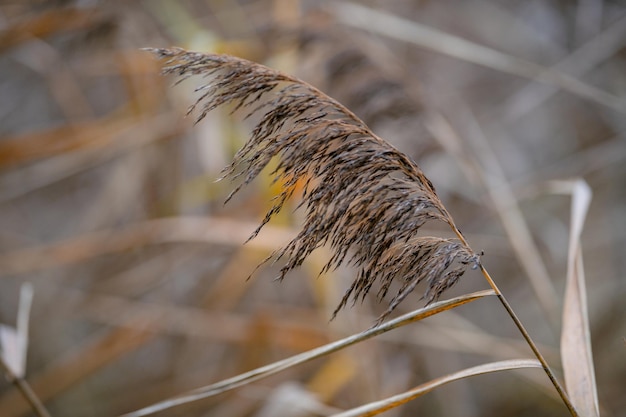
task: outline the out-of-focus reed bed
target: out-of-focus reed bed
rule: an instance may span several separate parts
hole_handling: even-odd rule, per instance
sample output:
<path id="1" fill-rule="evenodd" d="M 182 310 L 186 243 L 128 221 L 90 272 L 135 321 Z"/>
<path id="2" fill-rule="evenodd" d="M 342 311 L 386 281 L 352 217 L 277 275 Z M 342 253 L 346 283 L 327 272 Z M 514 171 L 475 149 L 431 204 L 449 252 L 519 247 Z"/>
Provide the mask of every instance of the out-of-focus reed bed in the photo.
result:
<path id="1" fill-rule="evenodd" d="M 349 108 L 378 135 L 415 160 L 434 185 L 440 199 L 491 274 L 561 380 L 561 364 L 577 360 L 587 343 L 560 339 L 572 316 L 588 323 L 601 416 L 617 416 L 626 406 L 622 393 L 626 374 L 625 266 L 626 146 L 625 6 L 610 1 L 461 2 L 328 2 L 269 0 L 249 1 L 117 2 L 39 1 L 0 3 L 0 221 L 0 327 L 3 361 L 53 416 L 107 416 L 127 413 L 367 330 L 386 309 L 400 285 L 380 304 L 373 293 L 330 319 L 359 270 L 345 265 L 318 276 L 332 255 L 330 246 L 318 249 L 278 284 L 282 260 L 257 267 L 268 255 L 290 243 L 307 219 L 297 197 L 286 201 L 283 210 L 244 246 L 282 190 L 266 169 L 224 206 L 233 184 L 215 179 L 249 137 L 255 120 L 242 121 L 226 107 L 213 110 L 198 124 L 184 114 L 195 99 L 193 90 L 208 81 L 193 78 L 173 88 L 174 79 L 160 76 L 161 65 L 140 48 L 180 46 L 190 50 L 237 55 L 300 77 Z M 158 416 L 326 416 L 386 398 L 454 372 L 487 363 L 533 356 L 495 297 L 485 298 L 356 343 L 352 346 L 210 398 L 168 409 Z M 540 368 L 482 375 L 450 383 L 384 414 L 466 416 L 569 415 Z M 18 417 L 34 413 L 20 386 L 0 380 L 0 415 Z M 453 297 L 489 288 L 478 272 L 470 269 L 444 297 Z M 424 306 L 422 286 L 398 304 L 387 320 Z M 419 235 L 453 237 L 449 230 L 426 222 Z M 586 185 L 594 193 L 585 218 Z M 583 274 L 587 287 L 571 286 Z"/>

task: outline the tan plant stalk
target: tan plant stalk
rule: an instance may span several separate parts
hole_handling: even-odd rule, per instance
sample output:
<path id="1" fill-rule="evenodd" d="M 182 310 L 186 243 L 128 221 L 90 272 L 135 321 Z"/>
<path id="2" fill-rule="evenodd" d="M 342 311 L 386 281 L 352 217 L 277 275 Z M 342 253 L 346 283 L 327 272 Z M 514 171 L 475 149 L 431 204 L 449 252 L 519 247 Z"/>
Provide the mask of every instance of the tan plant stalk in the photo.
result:
<path id="1" fill-rule="evenodd" d="M 396 281 L 399 285 L 386 310 L 378 319 L 379 324 L 421 283 L 427 285 L 423 297 L 428 305 L 437 300 L 443 292 L 458 282 L 468 266 L 479 268 L 528 343 L 572 415 L 577 414 L 564 390 L 507 301 L 480 262 L 480 257 L 470 247 L 437 195 L 434 187 L 415 162 L 387 142 L 377 136 L 350 110 L 314 87 L 294 77 L 249 61 L 230 56 L 189 52 L 181 49 L 149 49 L 167 62 L 163 72 L 185 79 L 193 75 L 208 77 L 208 83 L 198 89 L 202 94 L 188 112 L 198 110 L 198 122 L 210 111 L 223 104 L 234 103 L 234 110 L 247 109 L 247 117 L 256 116 L 258 120 L 250 138 L 236 154 L 233 161 L 224 171 L 224 177 L 241 180 L 227 200 L 256 177 L 276 157 L 277 165 L 272 174 L 282 188 L 273 205 L 251 238 L 277 213 L 294 193 L 298 185 L 302 185 L 302 205 L 306 212 L 304 223 L 298 235 L 274 255 L 275 259 L 286 259 L 278 278 L 282 280 L 288 272 L 300 266 L 306 257 L 323 244 L 329 246 L 333 253 L 322 272 L 347 264 L 357 267 L 357 275 L 334 312 L 333 316 L 351 300 L 355 302 L 365 297 L 374 285 L 378 286 L 377 297 L 381 302 Z M 444 222 L 456 233 L 457 239 L 418 235 L 418 231 L 427 222 Z"/>
<path id="2" fill-rule="evenodd" d="M 15 374 L 0 355 L 0 371 L 5 374 L 8 381 L 16 387 L 31 407 L 34 413 L 39 417 L 50 417 L 49 413 L 39 398 L 25 379 Z"/>

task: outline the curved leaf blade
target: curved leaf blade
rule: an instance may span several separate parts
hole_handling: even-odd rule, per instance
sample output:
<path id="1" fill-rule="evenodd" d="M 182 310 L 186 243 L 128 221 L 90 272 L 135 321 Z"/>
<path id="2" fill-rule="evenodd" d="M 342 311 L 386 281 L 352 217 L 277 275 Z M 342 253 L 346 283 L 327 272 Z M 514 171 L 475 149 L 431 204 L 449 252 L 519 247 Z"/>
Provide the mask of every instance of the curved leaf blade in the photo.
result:
<path id="1" fill-rule="evenodd" d="M 455 381 L 477 375 L 515 369 L 530 368 L 544 368 L 537 359 L 516 359 L 489 363 L 469 368 L 429 381 L 403 393 L 392 396 L 384 399 L 360 406 L 332 416 L 333 417 L 359 417 L 374 416 L 391 409 L 397 407 L 431 391 L 436 388 Z"/>
<path id="2" fill-rule="evenodd" d="M 125 414 L 121 417 L 138 417 L 152 414 L 184 404 L 213 396 L 236 388 L 272 375 L 289 368 L 326 355 L 402 326 L 485 297 L 495 295 L 494 290 L 484 290 L 446 300 L 433 303 L 426 307 L 418 309 L 365 331 L 294 356 L 273 363 L 222 381 L 203 387 L 194 390 L 176 397 L 162 401 L 136 411 Z"/>
<path id="3" fill-rule="evenodd" d="M 599 417 L 599 409 L 591 342 L 590 328 L 588 318 L 587 298 L 581 244 L 581 235 L 586 216 L 592 196 L 592 191 L 583 179 L 572 181 L 551 182 L 553 190 L 560 193 L 571 194 L 572 198 L 571 206 L 570 235 L 568 251 L 567 277 L 564 300 L 561 339 L 561 354 L 566 388 L 571 400 L 579 414 L 583 416 Z"/>

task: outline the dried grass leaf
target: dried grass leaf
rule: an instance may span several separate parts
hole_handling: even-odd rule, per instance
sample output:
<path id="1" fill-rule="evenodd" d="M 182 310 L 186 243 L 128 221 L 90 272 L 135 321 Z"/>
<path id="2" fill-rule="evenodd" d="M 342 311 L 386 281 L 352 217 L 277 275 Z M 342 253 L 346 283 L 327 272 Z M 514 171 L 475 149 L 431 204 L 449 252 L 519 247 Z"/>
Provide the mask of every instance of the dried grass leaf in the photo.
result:
<path id="1" fill-rule="evenodd" d="M 478 264 L 478 258 L 467 246 L 457 240 L 417 236 L 418 231 L 427 221 L 438 221 L 453 226 L 453 221 L 436 194 L 434 187 L 414 161 L 375 134 L 352 112 L 314 87 L 294 77 L 249 61 L 230 56 L 189 52 L 181 49 L 148 49 L 167 61 L 163 73 L 178 75 L 181 80 L 196 74 L 208 77 L 211 81 L 197 90 L 203 93 L 189 111 L 198 110 L 197 122 L 203 119 L 209 111 L 228 103 L 234 104 L 234 110 L 247 109 L 249 117 L 254 115 L 259 118 L 250 138 L 234 157 L 234 161 L 224 170 L 224 177 L 243 179 L 226 201 L 255 178 L 277 156 L 278 164 L 272 174 L 276 182 L 282 185 L 281 191 L 252 238 L 283 206 L 293 194 L 297 184 L 304 184 L 302 205 L 306 211 L 306 219 L 298 235 L 274 255 L 275 259 L 286 259 L 278 278 L 283 279 L 288 272 L 298 267 L 318 246 L 329 245 L 333 254 L 321 272 L 335 269 L 343 264 L 355 265 L 359 270 L 357 278 L 346 292 L 334 314 L 347 304 L 350 299 L 354 302 L 365 297 L 375 282 L 381 286 L 378 295 L 381 300 L 396 280 L 402 283 L 380 320 L 384 319 L 420 282 L 428 283 L 424 296 L 427 303 L 434 301 L 447 289 L 456 283 L 468 264 Z"/>
<path id="2" fill-rule="evenodd" d="M 45 369 L 29 377 L 33 392 L 37 393 L 43 403 L 59 397 L 61 393 L 76 385 L 81 383 L 103 367 L 119 359 L 119 357 L 138 348 L 153 337 L 154 333 L 127 328 L 120 328 L 96 334 L 48 364 Z M 19 417 L 25 415 L 29 410 L 29 405 L 17 390 L 10 390 L 3 393 L 0 397 L 0 410 L 2 410 L 2 417 Z"/>
<path id="3" fill-rule="evenodd" d="M 551 184 L 554 191 L 567 193 L 572 195 L 567 277 L 563 310 L 563 320 L 561 338 L 561 352 L 564 376 L 568 394 L 578 413 L 582 416 L 599 416 L 599 408 L 591 343 L 591 339 L 587 305 L 587 298 L 581 246 L 581 234 L 592 195 L 591 189 L 584 180 L 554 182 Z"/>
<path id="4" fill-rule="evenodd" d="M 485 297 L 495 295 L 494 290 L 484 290 L 447 300 L 436 302 L 427 307 L 421 308 L 362 332 L 345 338 L 264 366 L 207 386 L 201 387 L 175 397 L 156 403 L 144 408 L 123 415 L 122 417 L 137 417 L 149 415 L 184 404 L 217 395 L 270 376 L 297 365 L 319 358 L 400 327 Z"/>
<path id="5" fill-rule="evenodd" d="M 344 412 L 333 415 L 333 417 L 358 417 L 373 416 L 377 415 L 406 403 L 443 385 L 462 379 L 477 375 L 515 369 L 532 368 L 542 368 L 541 363 L 535 359 L 516 359 L 489 363 L 466 369 L 429 381 L 403 393 L 378 401 L 363 405 Z"/>
<path id="6" fill-rule="evenodd" d="M 89 233 L 50 244 L 15 250 L 0 254 L 0 277 L 12 274 L 25 274 L 46 269 L 68 266 L 100 256 L 149 245 L 178 242 L 197 242 L 231 246 L 239 245 L 257 226 L 251 222 L 236 221 L 225 218 L 189 217 L 180 216 L 169 218 L 163 218 L 134 223 L 122 228 L 112 229 Z M 250 248 L 271 251 L 288 241 L 296 234 L 290 229 L 279 227 L 268 227 L 260 237 L 250 244 Z"/>

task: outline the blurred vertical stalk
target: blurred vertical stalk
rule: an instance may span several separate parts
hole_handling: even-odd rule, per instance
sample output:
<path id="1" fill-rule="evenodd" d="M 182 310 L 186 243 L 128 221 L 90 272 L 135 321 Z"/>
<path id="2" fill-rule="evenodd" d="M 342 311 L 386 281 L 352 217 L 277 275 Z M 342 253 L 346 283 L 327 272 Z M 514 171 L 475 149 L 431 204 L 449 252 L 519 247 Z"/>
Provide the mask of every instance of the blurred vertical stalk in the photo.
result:
<path id="1" fill-rule="evenodd" d="M 19 391 L 32 408 L 35 414 L 39 417 L 51 417 L 51 416 L 33 390 L 25 379 L 16 375 L 0 355 L 0 367 L 5 374 L 8 381 L 14 385 Z"/>
<path id="2" fill-rule="evenodd" d="M 563 402 L 573 417 L 578 417 L 579 415 L 569 398 L 565 390 L 560 383 L 552 370 L 527 331 L 507 300 L 501 292 L 497 285 L 483 265 L 479 262 L 479 267 L 481 272 L 491 287 L 520 332 L 535 356 L 539 361 L 548 377 L 558 393 Z M 465 246 L 470 247 L 468 243 L 460 231 L 452 221 L 450 227 Z"/>

